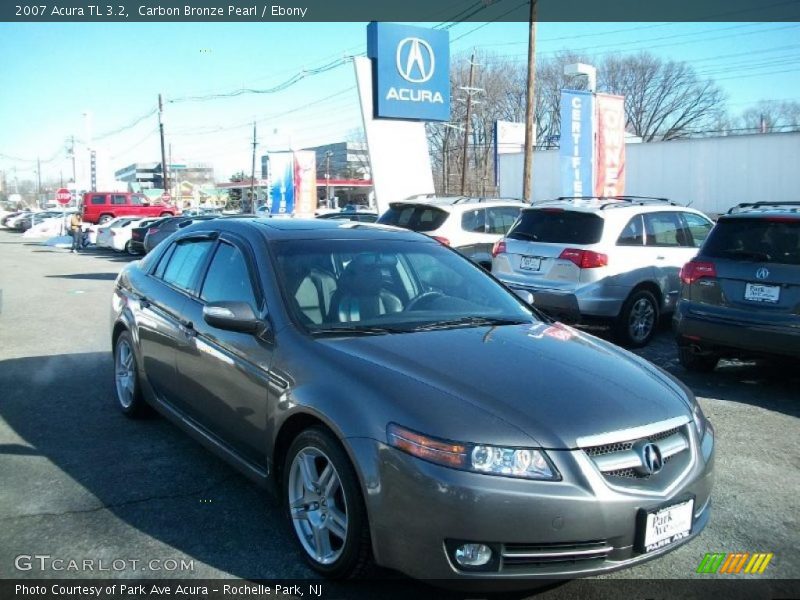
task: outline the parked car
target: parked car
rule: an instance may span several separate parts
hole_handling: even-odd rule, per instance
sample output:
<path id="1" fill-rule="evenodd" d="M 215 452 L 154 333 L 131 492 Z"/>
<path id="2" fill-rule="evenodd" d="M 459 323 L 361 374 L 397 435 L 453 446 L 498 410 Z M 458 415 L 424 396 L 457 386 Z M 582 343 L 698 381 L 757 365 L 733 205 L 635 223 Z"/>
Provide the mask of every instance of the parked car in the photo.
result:
<path id="1" fill-rule="evenodd" d="M 96 242 L 97 246 L 110 248 L 118 252 L 132 253 L 132 247 L 131 242 L 132 230 L 139 225 L 145 220 L 123 217 L 109 222 L 98 228 Z"/>
<path id="2" fill-rule="evenodd" d="M 316 216 L 317 219 L 324 219 L 345 220 L 349 221 L 373 223 L 377 221 L 379 215 L 375 212 L 365 211 L 358 210 L 360 211 L 343 211 L 327 212 Z"/>
<path id="3" fill-rule="evenodd" d="M 424 233 L 453 248 L 483 267 L 490 271 L 492 263 L 491 251 L 495 242 L 505 234 L 516 220 L 520 211 L 525 205 L 519 201 L 484 198 L 456 197 L 428 198 L 423 201 L 407 201 L 391 203 L 389 209 L 380 216 L 378 223 L 396 226 Z"/>
<path id="4" fill-rule="evenodd" d="M 112 336 L 117 404 L 124 414 L 137 417 L 153 407 L 234 466 L 278 494 L 302 555 L 316 571 L 333 578 L 363 575 L 373 561 L 421 579 L 524 580 L 603 573 L 658 557 L 697 536 L 709 521 L 715 435 L 690 390 L 666 372 L 612 344 L 543 317 L 472 262 L 424 235 L 392 228 L 324 220 L 238 218 L 206 221 L 184 228 L 142 260 L 126 265 L 116 280 L 112 301 Z"/>
<path id="5" fill-rule="evenodd" d="M 197 222 L 219 218 L 217 215 L 201 215 L 201 216 L 169 218 L 164 220 L 154 227 L 150 227 L 145 235 L 143 244 L 145 253 L 149 253 L 163 240 L 176 231 Z"/>
<path id="6" fill-rule="evenodd" d="M 130 254 L 138 255 L 139 254 L 146 254 L 144 243 L 145 237 L 150 230 L 158 228 L 164 222 L 173 217 L 163 217 L 165 218 L 145 219 L 134 225 L 131 229 L 130 245 L 128 250 Z"/>
<path id="7" fill-rule="evenodd" d="M 45 220 L 54 218 L 58 219 L 65 218 L 74 212 L 74 210 L 68 211 L 51 210 L 47 211 L 43 211 L 33 212 L 15 221 L 15 229 L 22 231 L 26 231 L 32 227 L 41 223 Z"/>
<path id="8" fill-rule="evenodd" d="M 34 211 L 21 211 L 11 216 L 5 217 L 4 224 L 5 226 L 11 229 L 18 229 L 19 222 L 24 222 Z"/>
<path id="9" fill-rule="evenodd" d="M 721 358 L 786 357 L 800 359 L 800 202 L 775 203 L 757 202 L 740 205 L 720 218 L 698 253 L 681 271 L 683 288 L 673 320 L 680 362 L 686 368 L 693 371 L 712 371 Z"/>
<path id="10" fill-rule="evenodd" d="M 4 215 L 0 220 L 0 224 L 4 226 L 8 226 L 8 222 L 13 219 L 27 211 L 21 211 L 17 210 Z"/>
<path id="11" fill-rule="evenodd" d="M 536 204 L 523 210 L 519 220 L 493 250 L 493 274 L 511 288 L 531 293 L 536 306 L 554 317 L 570 322 L 612 324 L 619 343 L 631 347 L 645 346 L 656 332 L 660 316 L 673 311 L 680 292 L 680 268 L 694 255 L 714 224 L 700 212 L 663 199 L 630 197 L 611 198 L 565 198 Z"/>
<path id="12" fill-rule="evenodd" d="M 86 222 L 103 224 L 115 218 L 124 216 L 140 218 L 148 217 L 169 216 L 180 214 L 180 209 L 172 204 L 151 203 L 146 196 L 137 193 L 123 192 L 90 192 L 84 194 L 81 203 L 81 212 L 82 220 Z"/>

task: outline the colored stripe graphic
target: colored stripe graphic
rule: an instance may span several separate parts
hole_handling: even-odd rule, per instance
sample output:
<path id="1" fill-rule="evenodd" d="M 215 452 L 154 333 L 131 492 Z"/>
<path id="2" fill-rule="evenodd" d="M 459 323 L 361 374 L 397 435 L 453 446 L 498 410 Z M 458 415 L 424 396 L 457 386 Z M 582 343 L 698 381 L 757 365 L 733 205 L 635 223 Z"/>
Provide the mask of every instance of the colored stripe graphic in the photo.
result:
<path id="1" fill-rule="evenodd" d="M 744 574 L 763 574 L 774 555 L 773 553 L 706 553 L 696 570 L 697 573 L 718 574 L 740 574 L 744 568 Z"/>

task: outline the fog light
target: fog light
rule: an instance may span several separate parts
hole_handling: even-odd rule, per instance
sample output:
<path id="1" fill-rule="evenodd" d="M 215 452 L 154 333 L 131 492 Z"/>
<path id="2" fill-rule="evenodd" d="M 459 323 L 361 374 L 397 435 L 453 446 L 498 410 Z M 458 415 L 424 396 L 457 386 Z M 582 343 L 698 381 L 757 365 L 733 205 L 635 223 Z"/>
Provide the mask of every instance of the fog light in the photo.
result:
<path id="1" fill-rule="evenodd" d="M 492 559 L 492 550 L 485 544 L 467 543 L 457 547 L 455 553 L 455 560 L 460 566 L 474 567 L 486 565 Z"/>

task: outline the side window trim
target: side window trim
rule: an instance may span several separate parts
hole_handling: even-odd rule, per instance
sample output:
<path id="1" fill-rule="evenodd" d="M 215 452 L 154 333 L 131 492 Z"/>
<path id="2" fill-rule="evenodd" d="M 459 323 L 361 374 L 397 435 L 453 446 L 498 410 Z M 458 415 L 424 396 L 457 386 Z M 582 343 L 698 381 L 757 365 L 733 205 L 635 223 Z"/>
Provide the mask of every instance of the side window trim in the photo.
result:
<path id="1" fill-rule="evenodd" d="M 216 249 L 216 244 L 208 251 L 198 272 L 202 273 L 202 277 L 197 277 L 192 287 L 188 289 L 177 286 L 168 281 L 163 278 L 163 271 L 160 276 L 156 273 L 163 261 L 165 265 L 165 269 L 175 250 L 182 243 L 190 243 L 194 241 L 215 240 L 218 236 L 218 232 L 199 232 L 174 240 L 169 247 L 160 258 L 150 274 L 156 279 L 171 289 L 193 298 L 199 298 L 199 292 L 212 256 Z"/>

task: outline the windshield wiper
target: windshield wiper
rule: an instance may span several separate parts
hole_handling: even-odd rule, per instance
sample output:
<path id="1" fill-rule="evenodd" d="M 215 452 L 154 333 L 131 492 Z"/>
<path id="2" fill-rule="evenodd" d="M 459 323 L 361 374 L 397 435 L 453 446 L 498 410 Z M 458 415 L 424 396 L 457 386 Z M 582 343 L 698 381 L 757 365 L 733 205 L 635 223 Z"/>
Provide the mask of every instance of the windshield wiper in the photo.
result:
<path id="1" fill-rule="evenodd" d="M 384 327 L 372 326 L 358 326 L 356 327 L 337 327 L 314 329 L 310 330 L 312 335 L 321 337 L 346 336 L 361 336 L 384 335 L 398 332 L 398 330 Z"/>
<path id="2" fill-rule="evenodd" d="M 529 321 L 513 318 L 502 318 L 479 316 L 467 316 L 458 318 L 445 320 L 413 326 L 409 327 L 408 331 L 426 331 L 462 327 L 491 326 L 513 325 L 529 323 Z"/>
<path id="3" fill-rule="evenodd" d="M 507 238 L 516 239 L 521 239 L 533 241 L 539 241 L 537 236 L 523 232 L 512 232 L 506 235 Z"/>

